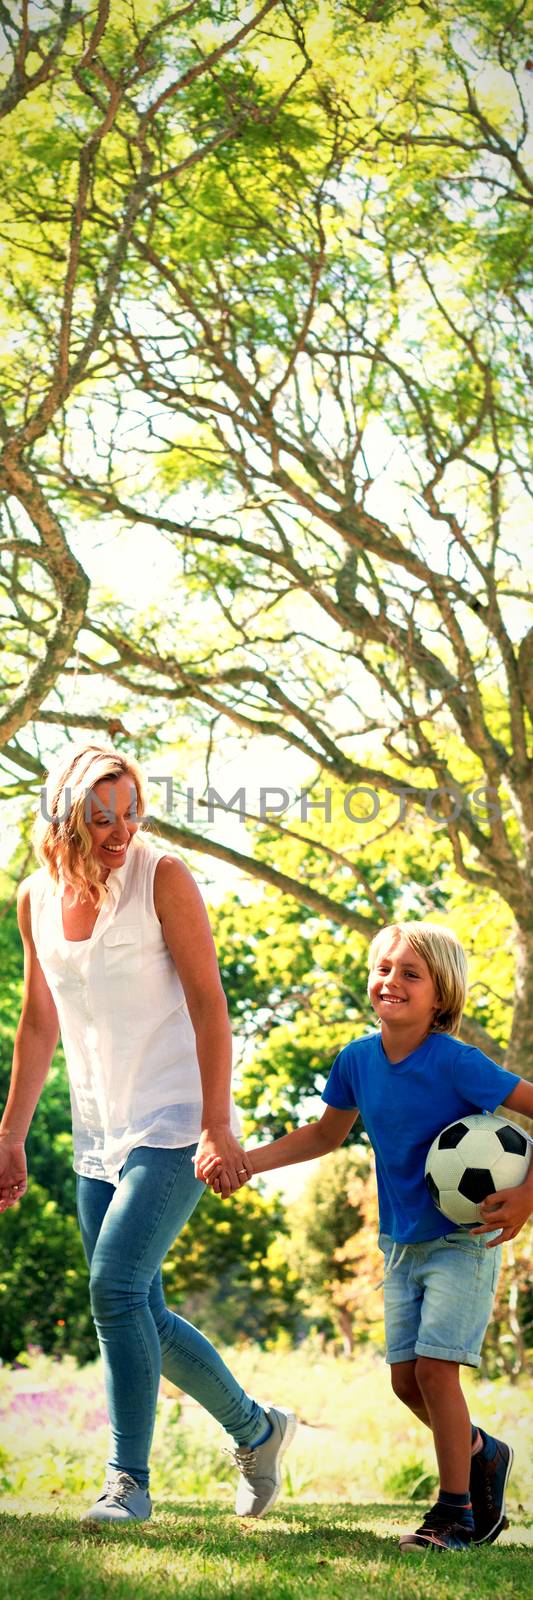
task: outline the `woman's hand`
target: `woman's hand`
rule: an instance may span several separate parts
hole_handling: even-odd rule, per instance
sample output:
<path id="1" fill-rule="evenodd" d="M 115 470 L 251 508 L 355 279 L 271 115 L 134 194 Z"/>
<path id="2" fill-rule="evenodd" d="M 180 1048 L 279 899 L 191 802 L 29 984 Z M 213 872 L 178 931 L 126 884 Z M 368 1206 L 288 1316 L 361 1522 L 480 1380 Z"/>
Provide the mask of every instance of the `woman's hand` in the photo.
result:
<path id="1" fill-rule="evenodd" d="M 0 1213 L 4 1211 L 18 1203 L 23 1196 L 27 1189 L 27 1170 L 24 1143 L 12 1141 L 8 1135 L 0 1135 Z"/>
<path id="2" fill-rule="evenodd" d="M 195 1174 L 223 1197 L 227 1197 L 246 1182 L 252 1174 L 251 1163 L 227 1124 L 209 1126 L 202 1131 L 194 1159 Z"/>

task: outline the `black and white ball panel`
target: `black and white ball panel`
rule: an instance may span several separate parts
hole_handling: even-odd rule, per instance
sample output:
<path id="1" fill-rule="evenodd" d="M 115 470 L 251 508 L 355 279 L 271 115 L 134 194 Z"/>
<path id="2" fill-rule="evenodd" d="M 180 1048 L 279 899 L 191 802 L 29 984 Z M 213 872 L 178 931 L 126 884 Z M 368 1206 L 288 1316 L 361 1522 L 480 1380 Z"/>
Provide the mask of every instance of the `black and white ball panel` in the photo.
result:
<path id="1" fill-rule="evenodd" d="M 467 1116 L 443 1129 L 433 1142 L 427 1157 L 425 1172 L 428 1188 L 435 1205 L 454 1222 L 474 1225 L 480 1218 L 479 1205 L 489 1194 L 518 1185 L 524 1181 L 530 1163 L 532 1145 L 520 1128 L 494 1115 L 481 1113 Z"/>

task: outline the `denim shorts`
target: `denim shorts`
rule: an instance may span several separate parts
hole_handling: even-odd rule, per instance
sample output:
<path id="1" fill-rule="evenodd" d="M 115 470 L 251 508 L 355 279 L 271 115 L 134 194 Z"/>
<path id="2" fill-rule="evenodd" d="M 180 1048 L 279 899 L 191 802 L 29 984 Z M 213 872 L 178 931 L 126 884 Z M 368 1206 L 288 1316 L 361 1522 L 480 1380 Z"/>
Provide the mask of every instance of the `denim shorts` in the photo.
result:
<path id="1" fill-rule="evenodd" d="M 502 1246 L 487 1249 L 485 1241 L 495 1235 L 472 1237 L 467 1233 L 453 1231 L 445 1236 L 407 1246 L 401 1260 L 403 1246 L 397 1244 L 392 1262 L 393 1240 L 381 1233 L 379 1243 L 385 1257 L 384 1301 L 385 1307 L 386 1359 L 389 1364 L 413 1360 L 419 1356 L 464 1364 L 475 1367 L 479 1365 L 481 1348 L 491 1313 L 501 1264 Z"/>

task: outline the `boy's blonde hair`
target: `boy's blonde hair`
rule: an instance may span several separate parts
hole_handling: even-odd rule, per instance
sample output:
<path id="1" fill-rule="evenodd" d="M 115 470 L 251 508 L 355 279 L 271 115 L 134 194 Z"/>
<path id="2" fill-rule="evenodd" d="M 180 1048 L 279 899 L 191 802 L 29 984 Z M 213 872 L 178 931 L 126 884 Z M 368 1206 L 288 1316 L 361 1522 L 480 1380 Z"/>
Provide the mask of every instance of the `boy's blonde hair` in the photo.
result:
<path id="1" fill-rule="evenodd" d="M 56 883 L 63 882 L 71 886 L 80 900 L 87 900 L 92 889 L 100 906 L 104 902 L 107 887 L 101 878 L 86 820 L 87 799 L 97 782 L 130 776 L 135 794 L 136 813 L 142 817 L 146 804 L 145 787 L 141 770 L 133 758 L 124 756 L 111 747 L 89 744 L 72 749 L 47 776 L 43 798 L 47 799 L 35 823 L 33 835 L 36 854 Z M 138 836 L 132 843 L 144 844 Z"/>
<path id="2" fill-rule="evenodd" d="M 394 933 L 401 934 L 417 954 L 425 961 L 436 989 L 438 1006 L 432 1025 L 432 1030 L 458 1035 L 467 994 L 468 980 L 467 961 L 463 947 L 454 933 L 444 925 L 411 921 L 392 924 L 380 930 L 370 944 L 368 953 L 369 965 L 371 970 L 377 963 L 384 938 Z"/>

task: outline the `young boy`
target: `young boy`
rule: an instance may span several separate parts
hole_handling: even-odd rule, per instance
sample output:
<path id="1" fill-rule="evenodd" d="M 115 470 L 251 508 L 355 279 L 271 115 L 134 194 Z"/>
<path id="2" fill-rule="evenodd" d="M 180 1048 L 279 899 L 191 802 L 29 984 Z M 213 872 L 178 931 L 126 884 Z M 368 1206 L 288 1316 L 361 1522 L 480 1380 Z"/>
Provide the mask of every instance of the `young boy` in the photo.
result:
<path id="1" fill-rule="evenodd" d="M 393 1391 L 433 1432 L 440 1477 L 439 1498 L 415 1532 L 400 1539 L 401 1551 L 464 1551 L 470 1543 L 493 1542 L 506 1525 L 505 1491 L 512 1463 L 512 1449 L 471 1424 L 460 1383 L 460 1363 L 476 1367 L 491 1311 L 501 1258 L 501 1241 L 515 1236 L 533 1209 L 533 1162 L 524 1185 L 490 1197 L 482 1207 L 483 1225 L 469 1232 L 456 1229 L 434 1206 L 424 1180 L 425 1157 L 434 1137 L 445 1125 L 470 1113 L 504 1107 L 533 1117 L 533 1086 L 457 1039 L 467 988 L 466 956 L 458 940 L 443 926 L 411 922 L 383 929 L 370 945 L 368 994 L 382 1028 L 346 1046 L 336 1058 L 323 1094 L 327 1107 L 321 1119 L 247 1155 L 255 1173 L 320 1156 L 342 1144 L 360 1113 L 375 1153 L 380 1213 L 380 1243 L 385 1255 L 385 1331 Z M 221 1192 L 214 1165 L 199 1174 Z"/>

